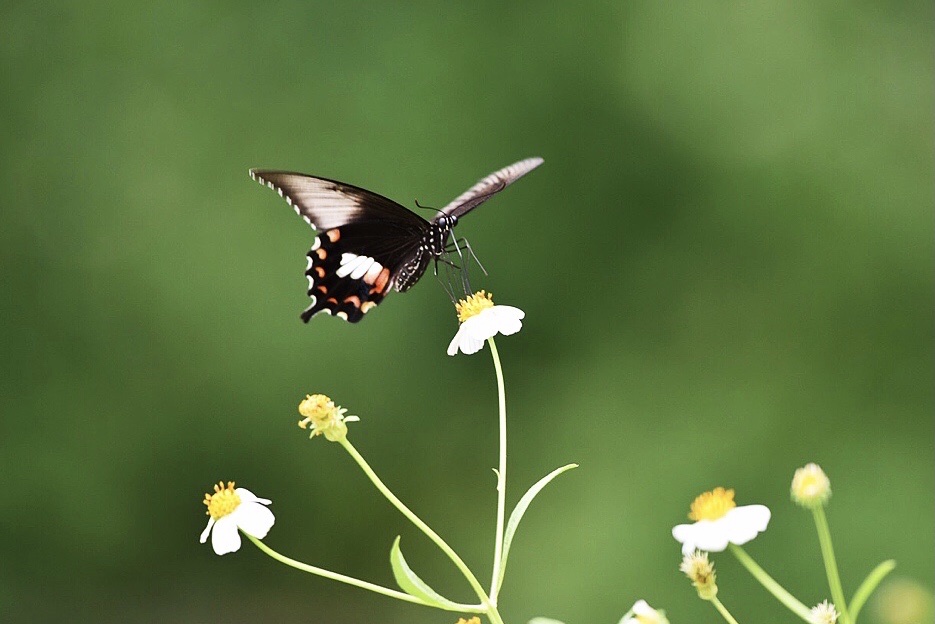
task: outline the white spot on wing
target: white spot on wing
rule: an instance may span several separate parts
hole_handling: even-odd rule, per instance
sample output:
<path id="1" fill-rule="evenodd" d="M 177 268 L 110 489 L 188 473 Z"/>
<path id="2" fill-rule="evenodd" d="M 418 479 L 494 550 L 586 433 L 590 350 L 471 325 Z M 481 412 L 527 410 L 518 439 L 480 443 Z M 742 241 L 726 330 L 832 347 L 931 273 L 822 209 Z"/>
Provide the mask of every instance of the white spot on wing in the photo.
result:
<path id="1" fill-rule="evenodd" d="M 364 277 L 365 281 L 371 283 L 375 281 L 383 269 L 382 265 L 378 262 L 374 261 L 366 273 Z"/>
<path id="2" fill-rule="evenodd" d="M 375 262 L 371 257 L 365 257 L 363 261 L 359 263 L 357 267 L 350 275 L 351 278 L 357 280 L 364 276 L 368 272 Z"/>

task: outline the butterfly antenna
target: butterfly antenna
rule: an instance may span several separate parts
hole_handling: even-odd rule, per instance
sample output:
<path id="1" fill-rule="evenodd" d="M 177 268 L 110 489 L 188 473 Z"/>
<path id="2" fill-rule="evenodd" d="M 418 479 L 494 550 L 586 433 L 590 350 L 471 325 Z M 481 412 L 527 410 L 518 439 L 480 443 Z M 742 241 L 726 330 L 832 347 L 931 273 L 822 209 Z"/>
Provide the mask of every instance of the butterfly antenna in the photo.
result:
<path id="1" fill-rule="evenodd" d="M 422 209 L 435 211 L 437 214 L 441 214 L 443 212 L 440 209 L 433 207 L 420 204 L 418 200 L 416 199 L 414 201 L 416 207 Z"/>

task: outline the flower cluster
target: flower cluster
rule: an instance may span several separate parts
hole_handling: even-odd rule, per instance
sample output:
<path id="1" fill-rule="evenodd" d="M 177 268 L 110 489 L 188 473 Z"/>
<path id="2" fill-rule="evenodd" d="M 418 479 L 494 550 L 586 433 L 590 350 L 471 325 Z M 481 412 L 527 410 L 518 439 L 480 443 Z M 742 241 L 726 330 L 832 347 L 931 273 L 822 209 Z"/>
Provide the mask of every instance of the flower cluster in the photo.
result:
<path id="1" fill-rule="evenodd" d="M 692 502 L 689 517 L 695 523 L 678 525 L 672 529 L 672 536 L 682 544 L 683 559 L 679 567 L 691 581 L 701 599 L 711 602 L 729 624 L 736 624 L 736 621 L 719 599 L 714 566 L 709 559 L 709 552 L 721 552 L 729 547 L 740 562 L 756 579 L 785 606 L 809 624 L 836 624 L 840 617 L 843 624 L 854 624 L 863 603 L 880 582 L 895 566 L 893 561 L 885 561 L 872 571 L 856 593 L 850 608 L 845 601 L 830 539 L 830 531 L 823 509 L 831 494 L 830 480 L 817 464 L 811 463 L 795 471 L 790 488 L 791 497 L 800 506 L 810 509 L 814 516 L 833 602 L 827 600 L 809 609 L 763 570 L 740 546 L 748 542 L 766 529 L 771 516 L 769 508 L 761 505 L 737 506 L 734 500 L 734 491 L 720 487 L 700 495 Z"/>

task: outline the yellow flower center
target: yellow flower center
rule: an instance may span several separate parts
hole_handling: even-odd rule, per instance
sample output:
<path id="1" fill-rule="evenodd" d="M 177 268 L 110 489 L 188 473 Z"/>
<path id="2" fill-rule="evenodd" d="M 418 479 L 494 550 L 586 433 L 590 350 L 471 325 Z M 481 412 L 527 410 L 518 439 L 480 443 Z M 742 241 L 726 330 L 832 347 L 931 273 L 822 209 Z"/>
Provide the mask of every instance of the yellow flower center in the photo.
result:
<path id="1" fill-rule="evenodd" d="M 492 294 L 487 293 L 483 290 L 460 300 L 456 305 L 457 314 L 460 323 L 464 323 L 468 319 L 486 309 L 493 307 Z"/>
<path id="2" fill-rule="evenodd" d="M 468 620 L 467 620 L 463 618 L 459 618 L 457 624 L 480 624 L 480 620 L 479 618 L 475 616 Z"/>
<path id="3" fill-rule="evenodd" d="M 737 506 L 734 500 L 734 489 L 726 490 L 722 487 L 717 487 L 712 491 L 703 493 L 692 502 L 688 518 L 694 521 L 705 520 L 715 520 L 720 518 L 727 514 L 727 512 Z"/>
<path id="4" fill-rule="evenodd" d="M 214 494 L 205 494 L 204 504 L 208 507 L 206 514 L 210 515 L 212 519 L 217 520 L 233 512 L 240 505 L 241 500 L 235 489 L 235 483 L 231 480 L 225 488 L 223 481 L 214 486 Z"/>

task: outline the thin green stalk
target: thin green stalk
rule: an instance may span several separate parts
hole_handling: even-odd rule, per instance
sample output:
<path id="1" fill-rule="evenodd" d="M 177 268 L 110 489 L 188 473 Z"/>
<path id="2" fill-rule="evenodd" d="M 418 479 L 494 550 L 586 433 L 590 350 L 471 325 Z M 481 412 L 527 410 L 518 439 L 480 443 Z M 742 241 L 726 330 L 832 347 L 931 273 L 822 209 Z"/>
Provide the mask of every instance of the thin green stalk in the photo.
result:
<path id="1" fill-rule="evenodd" d="M 739 546 L 731 544 L 730 549 L 744 567 L 771 593 L 784 605 L 805 621 L 811 623 L 810 610 L 769 575 Z"/>
<path id="2" fill-rule="evenodd" d="M 832 546 L 830 530 L 823 506 L 817 505 L 812 508 L 820 543 L 821 550 L 832 598 L 836 608 L 840 615 L 841 624 L 850 624 L 851 618 L 847 608 L 838 570 Z"/>
<path id="3" fill-rule="evenodd" d="M 348 584 L 393 598 L 416 604 L 433 607 L 435 606 L 411 595 L 379 585 L 310 565 L 285 556 L 273 550 L 262 541 L 250 535 L 244 533 L 259 549 L 272 558 L 295 569 L 313 574 L 332 580 Z M 481 605 L 472 605 L 460 604 L 458 606 L 460 611 L 476 613 L 481 613 L 485 611 Z"/>
<path id="4" fill-rule="evenodd" d="M 345 436 L 337 440 L 358 464 L 377 489 L 408 519 L 441 549 L 455 565 L 470 584 L 483 605 L 483 612 L 487 614 L 493 624 L 503 624 L 502 619 L 477 579 L 462 559 L 443 539 L 393 494 Z"/>
<path id="5" fill-rule="evenodd" d="M 859 614 L 866 601 L 875 589 L 880 583 L 896 566 L 895 560 L 888 560 L 879 564 L 868 576 L 858 588 L 851 599 L 849 614 L 853 622 L 856 622 Z"/>
<path id="6" fill-rule="evenodd" d="M 710 600 L 714 605 L 725 620 L 730 624 L 738 624 L 736 620 L 729 612 L 726 608 L 716 597 L 712 597 Z"/>
<path id="7" fill-rule="evenodd" d="M 499 356 L 493 337 L 488 339 L 497 378 L 499 414 L 499 461 L 497 473 L 497 507 L 495 549 L 489 597 L 492 604 L 496 605 L 500 583 L 503 550 L 507 459 L 507 427 L 505 389 L 503 375 Z"/>

